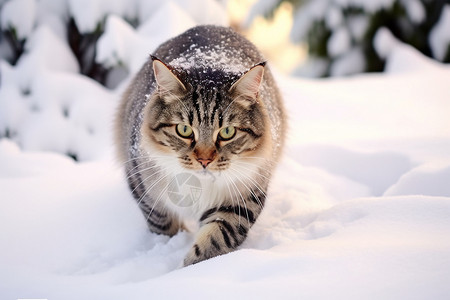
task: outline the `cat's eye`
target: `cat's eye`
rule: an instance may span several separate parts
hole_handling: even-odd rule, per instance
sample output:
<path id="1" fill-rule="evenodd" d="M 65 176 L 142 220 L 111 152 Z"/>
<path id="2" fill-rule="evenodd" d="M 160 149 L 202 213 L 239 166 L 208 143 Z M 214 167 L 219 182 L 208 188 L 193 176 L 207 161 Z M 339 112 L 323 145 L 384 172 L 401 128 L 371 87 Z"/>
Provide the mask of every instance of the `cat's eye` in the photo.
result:
<path id="1" fill-rule="evenodd" d="M 189 125 L 183 124 L 178 124 L 176 127 L 176 131 L 179 136 L 183 138 L 192 138 L 193 136 L 193 129 Z"/>
<path id="2" fill-rule="evenodd" d="M 236 132 L 236 131 L 235 127 L 231 126 L 229 126 L 222 128 L 219 132 L 219 136 L 221 140 L 226 141 L 231 139 L 235 136 Z"/>

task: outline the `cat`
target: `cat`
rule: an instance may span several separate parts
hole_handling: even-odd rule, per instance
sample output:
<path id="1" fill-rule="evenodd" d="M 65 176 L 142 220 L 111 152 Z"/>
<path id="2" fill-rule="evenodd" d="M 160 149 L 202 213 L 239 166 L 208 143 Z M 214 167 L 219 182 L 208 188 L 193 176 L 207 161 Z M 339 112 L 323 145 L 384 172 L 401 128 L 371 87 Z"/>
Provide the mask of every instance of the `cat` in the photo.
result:
<path id="1" fill-rule="evenodd" d="M 145 217 L 149 228 L 152 232 L 172 236 L 181 230 L 186 230 L 185 221 L 193 218 L 200 222 L 194 244 L 185 257 L 182 265 L 187 266 L 234 250 L 242 243 L 264 207 L 269 181 L 282 152 L 286 125 L 282 98 L 264 58 L 253 44 L 232 29 L 218 26 L 207 25 L 195 27 L 159 46 L 135 77 L 123 95 L 116 118 L 116 141 L 119 154 L 124 164 L 129 187 Z"/>

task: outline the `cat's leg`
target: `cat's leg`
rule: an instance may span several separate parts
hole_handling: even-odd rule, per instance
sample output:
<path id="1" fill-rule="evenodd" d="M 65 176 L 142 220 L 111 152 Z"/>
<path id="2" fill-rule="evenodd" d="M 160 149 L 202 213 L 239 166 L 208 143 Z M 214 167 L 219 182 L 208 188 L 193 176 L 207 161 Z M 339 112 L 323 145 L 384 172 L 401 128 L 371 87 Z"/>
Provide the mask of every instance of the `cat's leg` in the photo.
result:
<path id="1" fill-rule="evenodd" d="M 163 205 L 160 201 L 152 199 L 148 192 L 148 188 L 142 184 L 144 178 L 137 170 L 136 172 L 128 171 L 127 174 L 133 173 L 127 179 L 129 187 L 145 218 L 150 231 L 160 234 L 163 234 L 171 236 L 175 235 L 178 231 L 185 228 L 182 222 L 165 207 Z M 136 169 L 138 164 L 134 159 L 130 168 L 131 170 Z"/>
<path id="2" fill-rule="evenodd" d="M 139 202 L 139 206 L 146 219 L 149 230 L 155 233 L 173 236 L 179 231 L 185 228 L 183 224 L 179 219 L 164 208 L 159 206 L 155 205 L 150 206 L 143 201 Z"/>
<path id="3" fill-rule="evenodd" d="M 228 253 L 236 249 L 246 239 L 249 229 L 255 222 L 263 208 L 265 193 L 252 193 L 247 199 L 239 201 L 239 205 L 235 200 L 234 204 L 226 205 L 210 209 L 204 212 L 200 220 L 200 228 L 196 236 L 194 245 L 190 250 L 184 260 L 184 266 L 190 265 L 216 256 Z"/>

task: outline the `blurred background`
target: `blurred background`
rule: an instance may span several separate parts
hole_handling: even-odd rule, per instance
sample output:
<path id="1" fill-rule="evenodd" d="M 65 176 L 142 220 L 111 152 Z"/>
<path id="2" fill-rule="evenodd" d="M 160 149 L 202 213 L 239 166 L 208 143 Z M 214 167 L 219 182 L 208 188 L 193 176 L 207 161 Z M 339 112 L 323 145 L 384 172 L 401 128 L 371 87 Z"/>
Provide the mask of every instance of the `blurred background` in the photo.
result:
<path id="1" fill-rule="evenodd" d="M 0 0 L 0 138 L 5 137 L 13 140 L 22 148 L 28 150 L 49 150 L 66 154 L 78 161 L 98 158 L 111 144 L 111 121 L 115 106 L 125 87 L 158 45 L 196 25 L 207 24 L 230 26 L 247 37 L 257 45 L 278 75 L 315 78 L 347 76 L 369 72 L 381 72 L 385 69 L 387 52 L 396 44 L 409 45 L 436 62 L 450 63 L 450 1 L 439 0 L 167 0 Z"/>
<path id="2" fill-rule="evenodd" d="M 374 44 L 374 37 L 380 28 L 387 28 L 395 38 L 414 47 L 424 54 L 444 63 L 450 62 L 450 1 L 442 0 L 240 0 L 204 0 L 176 1 L 134 0 L 130 1 L 72 0 L 0 0 L 0 23 L 2 31 L 0 39 L 0 57 L 14 65 L 26 50 L 26 42 L 35 28 L 42 24 L 49 25 L 67 40 L 80 65 L 82 73 L 106 85 L 111 71 L 119 77 L 131 70 L 123 61 L 115 65 L 110 61 L 106 62 L 104 57 L 98 57 L 98 42 L 105 33 L 108 17 L 114 15 L 120 17 L 140 34 L 149 38 L 157 34 L 157 28 L 172 27 L 171 33 L 176 33 L 192 25 L 208 23 L 231 26 L 254 42 L 263 52 L 267 58 L 279 71 L 297 76 L 316 77 L 341 76 L 364 72 L 383 72 L 384 60 Z M 170 15 L 179 17 L 174 25 Z M 119 80 L 115 79 L 108 85 L 115 86 Z M 168 19 L 160 18 L 161 14 L 166 15 Z M 155 22 L 148 23 L 153 18 Z"/>
<path id="3" fill-rule="evenodd" d="M 232 0 L 227 3 L 232 26 L 242 31 L 264 51 L 271 61 L 276 62 L 280 69 L 293 75 L 311 77 L 342 76 L 365 72 L 383 72 L 385 62 L 382 49 L 384 45 L 377 45 L 376 33 L 387 28 L 396 40 L 410 45 L 429 57 L 445 63 L 450 63 L 450 1 L 442 0 L 301 0 L 250 0 L 244 1 Z"/>

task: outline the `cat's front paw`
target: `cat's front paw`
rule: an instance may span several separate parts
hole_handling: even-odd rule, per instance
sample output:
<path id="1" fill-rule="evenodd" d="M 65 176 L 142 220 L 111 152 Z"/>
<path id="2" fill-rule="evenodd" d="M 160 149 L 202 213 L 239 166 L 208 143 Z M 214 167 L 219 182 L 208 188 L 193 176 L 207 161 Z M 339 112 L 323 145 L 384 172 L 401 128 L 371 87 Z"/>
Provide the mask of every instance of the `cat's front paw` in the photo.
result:
<path id="1" fill-rule="evenodd" d="M 183 262 L 183 266 L 187 266 L 198 263 L 205 260 L 233 251 L 233 249 L 228 249 L 225 251 L 219 251 L 216 249 L 205 248 L 200 246 L 196 243 L 190 250 L 186 256 Z"/>
<path id="2" fill-rule="evenodd" d="M 183 266 L 188 266 L 199 262 L 205 260 L 209 258 L 210 257 L 204 257 L 200 255 L 199 255 L 200 250 L 198 245 L 194 245 L 190 250 L 186 256 L 183 262 Z"/>
<path id="3" fill-rule="evenodd" d="M 219 255 L 227 253 L 233 250 L 231 246 L 230 249 L 224 245 L 218 234 L 220 230 L 217 223 L 210 223 L 202 226 L 197 234 L 195 240 L 195 244 L 191 248 L 186 256 L 184 260 L 184 266 L 188 266 Z"/>
<path id="4" fill-rule="evenodd" d="M 243 231 L 234 230 L 230 223 L 222 219 L 217 219 L 202 226 L 195 239 L 195 243 L 189 251 L 184 260 L 184 266 L 190 265 L 224 254 L 228 253 L 234 250 L 241 244 L 245 237 L 247 230 Z"/>
<path id="5" fill-rule="evenodd" d="M 214 224 L 207 224 L 201 228 L 200 232 L 196 236 L 195 244 L 191 248 L 187 254 L 184 260 L 184 266 L 188 266 L 208 259 L 228 252 L 232 251 L 232 249 L 226 249 L 221 243 L 216 241 Z"/>

